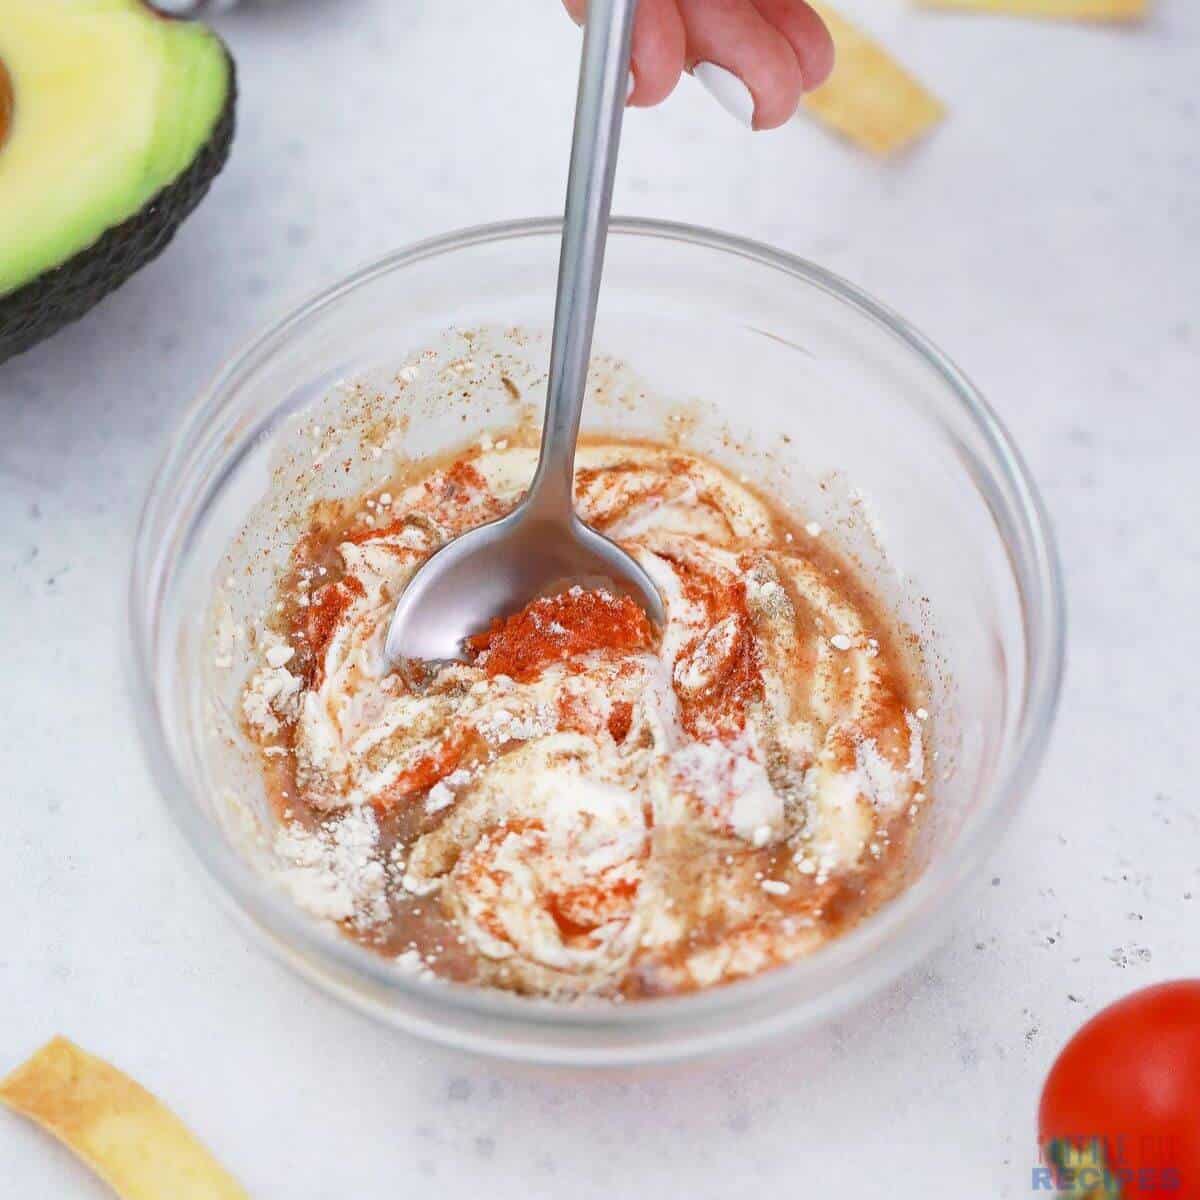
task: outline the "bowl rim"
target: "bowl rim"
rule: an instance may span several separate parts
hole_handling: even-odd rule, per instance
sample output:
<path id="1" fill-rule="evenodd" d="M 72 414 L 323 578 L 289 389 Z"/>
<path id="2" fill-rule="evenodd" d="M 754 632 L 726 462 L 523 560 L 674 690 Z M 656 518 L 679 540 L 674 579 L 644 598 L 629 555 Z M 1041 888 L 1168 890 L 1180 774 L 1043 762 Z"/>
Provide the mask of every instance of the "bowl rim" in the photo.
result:
<path id="1" fill-rule="evenodd" d="M 460 1048 L 538 1062 L 593 1065 L 676 1059 L 748 1043 L 783 1028 L 808 1027 L 860 1001 L 910 967 L 940 940 L 962 891 L 997 845 L 1028 792 L 1045 755 L 1061 693 L 1067 613 L 1060 563 L 1048 514 L 1019 450 L 983 396 L 947 356 L 899 315 L 838 275 L 796 256 L 751 239 L 675 222 L 641 218 L 613 218 L 611 236 L 674 241 L 746 259 L 825 292 L 893 335 L 941 377 L 986 450 L 983 481 L 1005 490 L 985 497 L 1010 513 L 1028 558 L 1028 580 L 1013 559 L 1013 538 L 1000 530 L 1017 585 L 1025 637 L 1027 683 L 1010 748 L 999 763 L 990 798 L 964 825 L 955 854 L 931 862 L 915 881 L 865 921 L 804 960 L 722 988 L 629 1005 L 566 1006 L 467 985 L 430 984 L 397 971 L 380 958 L 312 919 L 249 866 L 188 797 L 193 789 L 171 752 L 156 685 L 157 620 L 147 620 L 166 590 L 172 561 L 157 537 L 164 518 L 170 527 L 172 482 L 242 374 L 286 344 L 294 328 L 370 282 L 419 262 L 484 244 L 560 235 L 562 218 L 546 217 L 485 224 L 425 239 L 369 263 L 315 294 L 242 344 L 188 406 L 159 461 L 138 520 L 129 582 L 126 662 L 144 752 L 171 819 L 222 899 L 266 936 L 267 946 L 305 976 L 391 1024 Z M 497 1024 L 476 1034 L 398 1009 L 330 978 L 312 964 L 312 957 L 383 994 L 415 1003 L 432 1014 L 445 1007 Z M 767 1006 L 756 1019 L 713 1031 L 713 1017 L 756 1002 Z M 817 968 L 832 981 L 780 1008 L 771 1009 Z M 574 1041 L 600 1031 L 638 1037 L 595 1045 Z M 684 1036 L 657 1042 L 654 1032 L 668 1022 L 681 1022 Z M 553 1037 L 537 1042 L 538 1029 Z"/>

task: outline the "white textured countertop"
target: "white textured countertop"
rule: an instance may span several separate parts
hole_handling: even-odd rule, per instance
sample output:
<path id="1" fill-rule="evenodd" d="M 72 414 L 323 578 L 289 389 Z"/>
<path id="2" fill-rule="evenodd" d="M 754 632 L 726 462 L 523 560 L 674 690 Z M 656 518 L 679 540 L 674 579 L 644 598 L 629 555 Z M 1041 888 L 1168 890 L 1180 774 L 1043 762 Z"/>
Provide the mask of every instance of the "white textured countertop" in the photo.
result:
<path id="1" fill-rule="evenodd" d="M 77 327 L 0 370 L 0 627 L 4 628 L 0 747 L 6 818 L 0 846 L 0 1069 L 59 1030 L 139 1076 L 194 1126 L 257 1198 L 623 1196 L 1024 1196 L 1030 1193 L 1036 1094 L 1056 1047 L 1089 1013 L 1136 986 L 1200 970 L 1200 793 L 1197 770 L 1200 561 L 1200 10 L 1191 0 L 1160 0 L 1150 27 L 1122 32 L 911 12 L 900 0 L 850 0 L 951 103 L 951 121 L 905 161 L 882 167 L 804 122 L 773 134 L 746 135 L 687 80 L 664 109 L 629 120 L 616 209 L 718 226 L 809 256 L 879 295 L 949 350 L 992 400 L 1024 449 L 1056 521 L 1070 591 L 1070 663 L 1059 726 L 1038 788 L 941 950 L 863 1009 L 818 1033 L 724 1062 L 606 1075 L 533 1072 L 439 1051 L 379 1028 L 315 992 L 242 939 L 185 856 L 143 767 L 120 664 L 125 582 L 134 519 L 152 468 L 184 404 L 233 346 L 308 291 L 397 245 L 461 225 L 555 211 L 561 204 L 578 36 L 551 0 L 297 0 L 231 15 L 221 25 L 242 65 L 241 129 L 230 168 L 167 254 Z M 0 1111 L 0 1177 L 14 1198 L 107 1194 L 49 1140 Z"/>

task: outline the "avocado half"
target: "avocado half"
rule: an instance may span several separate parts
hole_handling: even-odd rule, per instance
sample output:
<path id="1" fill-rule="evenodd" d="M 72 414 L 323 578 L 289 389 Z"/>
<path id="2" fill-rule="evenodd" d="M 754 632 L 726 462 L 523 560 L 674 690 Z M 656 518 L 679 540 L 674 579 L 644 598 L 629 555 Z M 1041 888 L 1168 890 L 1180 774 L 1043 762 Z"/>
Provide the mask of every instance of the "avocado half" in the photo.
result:
<path id="1" fill-rule="evenodd" d="M 182 221 L 195 208 L 226 161 L 234 130 L 236 79 L 233 63 L 222 41 L 206 27 L 160 15 L 143 0 L 0 0 L 0 363 L 25 350 L 81 316 L 163 250 Z"/>

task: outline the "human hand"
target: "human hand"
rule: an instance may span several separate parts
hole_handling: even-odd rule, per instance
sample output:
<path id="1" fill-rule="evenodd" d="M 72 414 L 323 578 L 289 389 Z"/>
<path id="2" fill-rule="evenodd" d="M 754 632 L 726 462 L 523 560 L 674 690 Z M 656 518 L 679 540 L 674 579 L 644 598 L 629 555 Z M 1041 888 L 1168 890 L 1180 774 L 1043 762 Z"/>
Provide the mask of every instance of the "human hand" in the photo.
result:
<path id="1" fill-rule="evenodd" d="M 803 0 L 640 0 L 636 17 L 632 55 L 632 106 L 653 106 L 669 96 L 684 71 L 690 72 L 738 121 L 759 131 L 784 124 L 796 111 L 803 93 L 820 85 L 832 71 L 834 52 L 831 37 L 815 11 Z M 575 22 L 583 23 L 588 0 L 563 0 Z"/>

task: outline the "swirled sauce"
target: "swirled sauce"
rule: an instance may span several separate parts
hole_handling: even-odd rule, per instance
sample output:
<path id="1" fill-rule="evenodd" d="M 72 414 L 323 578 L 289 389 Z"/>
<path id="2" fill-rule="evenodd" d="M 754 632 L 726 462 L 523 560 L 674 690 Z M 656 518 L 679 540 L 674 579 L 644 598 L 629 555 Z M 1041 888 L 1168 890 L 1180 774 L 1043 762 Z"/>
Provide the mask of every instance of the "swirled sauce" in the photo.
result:
<path id="1" fill-rule="evenodd" d="M 921 684 L 907 640 L 820 536 L 705 459 L 663 446 L 595 441 L 580 450 L 575 488 L 581 514 L 638 558 L 664 595 L 667 623 L 657 631 L 627 598 L 581 587 L 539 600 L 469 640 L 469 662 L 447 665 L 416 690 L 383 661 L 384 637 L 394 602 L 415 569 L 445 540 L 512 509 L 533 473 L 534 450 L 513 444 L 474 450 L 353 505 L 320 505 L 280 588 L 285 613 L 243 695 L 247 726 L 260 744 L 282 825 L 277 844 L 282 877 L 300 903 L 407 967 L 448 978 L 552 996 L 603 995 L 626 998 L 693 990 L 751 975 L 805 955 L 869 911 L 899 886 L 914 818 L 925 798 Z"/>

